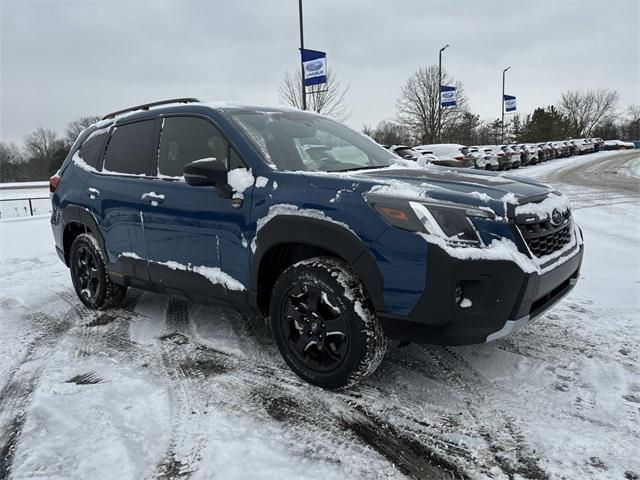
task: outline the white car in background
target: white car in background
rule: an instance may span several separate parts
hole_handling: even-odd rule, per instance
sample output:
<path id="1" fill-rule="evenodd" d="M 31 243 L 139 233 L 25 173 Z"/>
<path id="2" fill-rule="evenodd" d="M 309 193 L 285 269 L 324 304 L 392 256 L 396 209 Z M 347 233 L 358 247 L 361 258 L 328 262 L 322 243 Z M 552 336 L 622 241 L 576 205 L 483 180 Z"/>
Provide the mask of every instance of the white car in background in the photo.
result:
<path id="1" fill-rule="evenodd" d="M 499 164 L 497 156 L 490 149 L 486 149 L 481 147 L 475 146 L 469 147 L 469 154 L 474 160 L 475 168 L 487 170 L 494 171 L 499 169 Z"/>
<path id="2" fill-rule="evenodd" d="M 384 146 L 384 147 L 400 157 L 407 160 L 412 160 L 423 166 L 429 163 L 433 163 L 438 160 L 437 157 L 430 152 L 419 150 L 415 148 L 404 145 L 393 145 L 391 146 Z"/>
<path id="3" fill-rule="evenodd" d="M 469 147 L 461 144 L 431 144 L 427 145 L 422 145 L 414 147 L 415 150 L 425 152 L 429 152 L 437 157 L 437 161 L 432 162 L 438 165 L 454 167 L 474 167 L 474 160 L 469 154 Z"/>
<path id="4" fill-rule="evenodd" d="M 583 138 L 579 138 L 581 139 L 574 139 L 570 141 L 576 146 L 577 150 L 577 154 L 582 154 L 589 153 L 591 147 L 587 140 Z"/>

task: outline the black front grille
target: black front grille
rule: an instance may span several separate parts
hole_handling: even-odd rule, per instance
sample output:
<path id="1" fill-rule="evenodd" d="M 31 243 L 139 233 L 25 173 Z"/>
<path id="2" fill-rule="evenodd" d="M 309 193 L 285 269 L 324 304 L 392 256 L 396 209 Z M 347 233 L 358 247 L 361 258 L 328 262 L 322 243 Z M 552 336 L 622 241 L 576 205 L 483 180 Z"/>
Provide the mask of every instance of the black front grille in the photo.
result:
<path id="1" fill-rule="evenodd" d="M 551 254 L 559 250 L 571 241 L 571 232 L 572 224 L 569 211 L 565 211 L 562 221 L 559 226 L 553 226 L 549 220 L 533 223 L 524 223 L 517 225 L 533 255 L 540 257 Z"/>

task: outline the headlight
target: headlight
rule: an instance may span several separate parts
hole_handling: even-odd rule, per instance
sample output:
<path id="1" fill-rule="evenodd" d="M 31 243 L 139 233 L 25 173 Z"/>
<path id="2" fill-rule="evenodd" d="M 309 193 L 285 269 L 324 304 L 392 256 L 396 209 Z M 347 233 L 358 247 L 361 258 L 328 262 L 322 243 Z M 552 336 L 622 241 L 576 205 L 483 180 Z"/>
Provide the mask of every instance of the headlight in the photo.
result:
<path id="1" fill-rule="evenodd" d="M 475 217 L 491 219 L 496 217 L 490 212 L 476 208 L 443 202 L 427 201 L 411 201 L 403 199 L 373 195 L 365 195 L 367 201 L 383 218 L 386 222 L 395 227 L 411 231 L 426 233 L 440 237 L 452 246 L 480 246 L 480 239 L 469 217 Z"/>

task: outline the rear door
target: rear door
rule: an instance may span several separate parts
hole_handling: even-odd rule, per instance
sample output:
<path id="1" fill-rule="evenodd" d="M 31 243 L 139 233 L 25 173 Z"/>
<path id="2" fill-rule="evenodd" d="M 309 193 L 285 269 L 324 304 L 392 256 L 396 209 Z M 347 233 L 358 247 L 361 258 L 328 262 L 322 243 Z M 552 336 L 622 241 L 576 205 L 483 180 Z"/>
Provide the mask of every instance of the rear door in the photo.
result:
<path id="1" fill-rule="evenodd" d="M 85 186 L 89 197 L 91 208 L 104 238 L 106 251 L 112 273 L 143 281 L 148 281 L 147 254 L 143 228 L 142 205 L 142 194 L 148 190 L 152 173 L 152 152 L 157 140 L 157 118 L 117 126 L 112 128 L 107 144 L 102 165 L 98 173 L 91 175 Z"/>
<path id="2" fill-rule="evenodd" d="M 157 177 L 147 186 L 144 210 L 144 223 L 151 280 L 163 289 L 185 293 L 190 297 L 204 301 L 212 297 L 224 297 L 232 293 L 242 291 L 249 285 L 250 255 L 246 238 L 252 238 L 247 234 L 253 184 L 244 191 L 242 200 L 233 202 L 230 195 L 226 195 L 213 187 L 195 187 L 185 184 L 183 176 L 184 166 L 192 161 L 208 158 L 216 158 L 226 163 L 228 169 L 244 169 L 244 174 L 249 178 L 250 172 L 218 127 L 204 116 L 176 115 L 163 117 L 157 157 Z"/>

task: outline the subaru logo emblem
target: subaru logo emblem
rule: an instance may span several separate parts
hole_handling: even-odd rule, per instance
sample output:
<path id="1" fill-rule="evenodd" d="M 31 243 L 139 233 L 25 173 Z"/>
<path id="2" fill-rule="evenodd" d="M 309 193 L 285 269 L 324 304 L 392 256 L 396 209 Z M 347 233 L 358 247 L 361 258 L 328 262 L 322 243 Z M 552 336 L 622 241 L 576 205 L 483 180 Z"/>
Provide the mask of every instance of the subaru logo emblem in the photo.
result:
<path id="1" fill-rule="evenodd" d="M 314 72 L 321 69 L 323 65 L 323 61 L 317 61 L 310 63 L 306 64 L 305 69 L 310 72 Z"/>
<path id="2" fill-rule="evenodd" d="M 550 223 L 554 226 L 558 226 L 562 223 L 563 219 L 563 215 L 562 214 L 558 209 L 554 209 L 552 212 L 550 219 Z"/>

